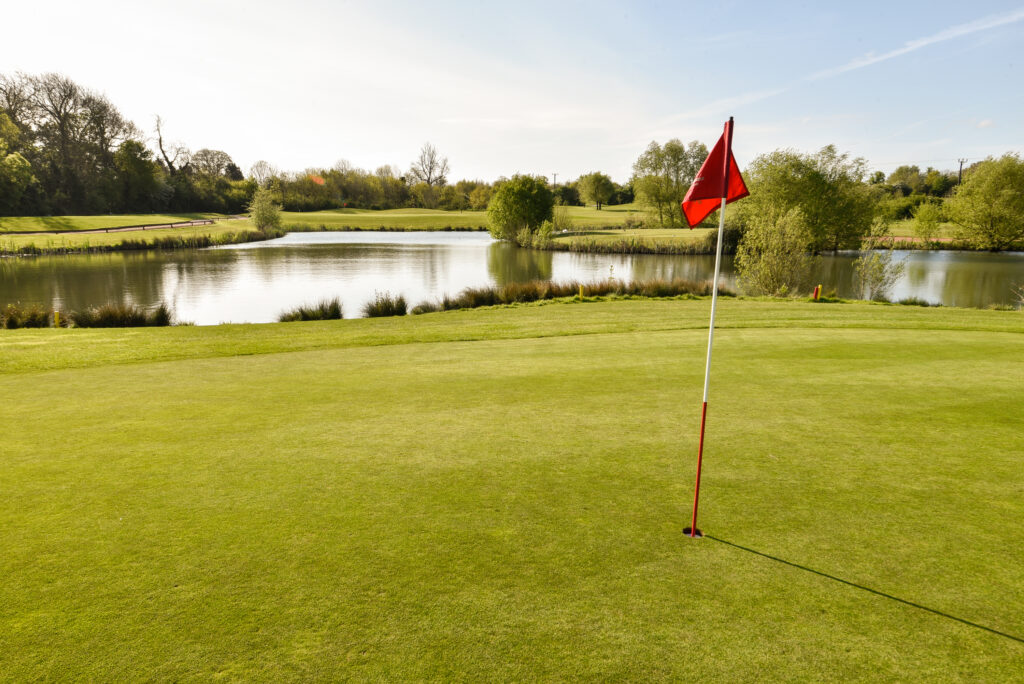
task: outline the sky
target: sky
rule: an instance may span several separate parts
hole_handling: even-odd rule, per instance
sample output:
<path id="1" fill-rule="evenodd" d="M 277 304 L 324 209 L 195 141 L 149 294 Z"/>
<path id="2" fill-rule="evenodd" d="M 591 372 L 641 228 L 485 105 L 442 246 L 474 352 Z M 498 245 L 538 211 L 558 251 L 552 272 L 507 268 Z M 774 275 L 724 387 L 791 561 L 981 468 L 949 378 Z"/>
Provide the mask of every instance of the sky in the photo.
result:
<path id="1" fill-rule="evenodd" d="M 260 158 L 287 172 L 334 165 L 339 159 L 369 170 L 388 163 L 406 171 L 424 143 L 430 142 L 450 161 L 450 179 L 483 179 L 529 172 L 564 181 L 595 170 L 626 182 L 634 161 L 651 141 L 698 140 L 712 146 L 729 116 L 735 116 L 734 152 L 741 167 L 758 155 L 784 147 L 809 152 L 830 144 L 886 173 L 903 164 L 956 170 L 958 161 L 1024 150 L 1024 4 L 993 2 L 692 2 L 518 1 L 514 3 L 292 0 L 288 2 L 193 0 L 104 1 L 50 0 L 6 5 L 0 49 L 0 74 L 60 72 L 83 86 L 102 93 L 148 134 L 160 114 L 167 139 L 228 152 L 244 171 Z"/>

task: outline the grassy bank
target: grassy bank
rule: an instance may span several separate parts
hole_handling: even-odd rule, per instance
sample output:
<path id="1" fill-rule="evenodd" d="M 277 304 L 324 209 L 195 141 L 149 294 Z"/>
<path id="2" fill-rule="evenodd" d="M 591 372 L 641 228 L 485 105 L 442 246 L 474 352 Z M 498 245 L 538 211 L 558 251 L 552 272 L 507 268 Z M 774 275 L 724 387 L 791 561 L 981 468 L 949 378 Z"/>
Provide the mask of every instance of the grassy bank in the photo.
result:
<path id="1" fill-rule="evenodd" d="M 21 330 L 0 332 L 0 419 L 6 427 L 2 454 L 0 670 L 8 679 L 406 679 L 1012 680 L 1024 656 L 1024 562 L 1016 551 L 1024 541 L 1022 400 L 1024 320 L 1019 313 L 868 305 L 722 300 L 702 490 L 702 542 L 681 538 L 688 523 L 708 309 L 707 299 L 534 305 L 381 319 L 131 330 Z"/>
<path id="2" fill-rule="evenodd" d="M 219 214 L 205 213 L 181 213 L 177 214 L 135 214 L 113 215 L 77 216 L 9 217 L 0 216 L 0 234 L 43 231 L 69 231 L 92 230 L 143 225 L 152 225 L 181 222 L 202 219 L 215 219 L 223 216 Z"/>
<path id="3" fill-rule="evenodd" d="M 166 229 L 105 233 L 36 235 L 0 234 L 0 255 L 82 253 L 96 252 L 196 248 L 264 240 L 278 235 L 261 233 L 250 221 L 246 220 L 219 221 L 211 225 Z"/>

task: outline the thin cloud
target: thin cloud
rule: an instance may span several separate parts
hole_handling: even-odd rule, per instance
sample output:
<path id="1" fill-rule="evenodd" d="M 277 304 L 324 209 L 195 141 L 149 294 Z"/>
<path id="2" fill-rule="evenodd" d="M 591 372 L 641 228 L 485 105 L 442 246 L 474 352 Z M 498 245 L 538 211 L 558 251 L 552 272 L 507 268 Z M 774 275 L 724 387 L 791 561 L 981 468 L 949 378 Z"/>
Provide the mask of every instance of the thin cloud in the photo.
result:
<path id="1" fill-rule="evenodd" d="M 830 69 L 824 70 L 808 76 L 805 80 L 814 81 L 832 77 L 904 55 L 931 45 L 1024 20 L 1024 7 L 1008 14 L 987 17 L 963 24 L 951 27 L 930 36 L 909 41 L 899 48 L 879 55 L 869 54 L 855 59 L 844 65 Z"/>
<path id="2" fill-rule="evenodd" d="M 1007 14 L 987 17 L 963 24 L 951 27 L 930 36 L 910 41 L 900 48 L 879 55 L 869 54 L 851 61 L 844 65 L 817 72 L 778 88 L 756 91 L 733 97 L 720 99 L 696 109 L 674 115 L 663 120 L 660 125 L 670 125 L 679 121 L 702 117 L 731 110 L 735 107 L 759 102 L 793 90 L 803 83 L 816 81 L 833 77 L 904 55 L 931 45 L 1024 20 L 1024 7 Z"/>
<path id="3" fill-rule="evenodd" d="M 992 119 L 983 119 L 976 124 L 976 127 L 981 129 L 993 127 L 994 123 Z"/>

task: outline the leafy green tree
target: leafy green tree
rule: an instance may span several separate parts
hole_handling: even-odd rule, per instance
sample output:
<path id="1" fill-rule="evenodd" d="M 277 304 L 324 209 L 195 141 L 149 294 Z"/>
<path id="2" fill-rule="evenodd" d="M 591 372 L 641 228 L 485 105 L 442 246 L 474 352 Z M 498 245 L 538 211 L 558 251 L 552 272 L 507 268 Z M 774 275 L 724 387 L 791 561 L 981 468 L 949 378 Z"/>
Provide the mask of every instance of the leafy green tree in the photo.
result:
<path id="1" fill-rule="evenodd" d="M 957 182 L 956 175 L 950 172 L 941 172 L 929 167 L 925 173 L 924 184 L 924 191 L 929 195 L 936 197 L 944 197 L 955 187 Z"/>
<path id="2" fill-rule="evenodd" d="M 685 225 L 681 209 L 681 202 L 708 153 L 706 146 L 695 140 L 687 146 L 677 139 L 673 139 L 661 146 L 652 141 L 634 164 L 632 183 L 637 196 L 647 207 L 650 214 L 657 217 L 659 225 Z"/>
<path id="3" fill-rule="evenodd" d="M 938 234 L 940 226 L 944 219 L 942 208 L 938 201 L 927 201 L 917 206 L 913 214 L 915 221 L 914 231 L 917 236 L 925 240 L 933 240 Z"/>
<path id="4" fill-rule="evenodd" d="M 249 205 L 250 216 L 257 229 L 263 232 L 280 229 L 281 224 L 280 207 L 274 200 L 273 191 L 266 188 L 257 188 Z"/>
<path id="5" fill-rule="evenodd" d="M 487 210 L 491 234 L 497 239 L 513 241 L 523 247 L 531 244 L 545 222 L 551 222 L 553 215 L 554 197 L 545 178 L 526 175 L 515 175 L 510 179 L 500 183 L 494 192 Z"/>
<path id="6" fill-rule="evenodd" d="M 997 159 L 989 158 L 972 167 L 964 176 L 963 181 L 944 205 L 949 218 L 960 226 L 960 236 L 978 247 L 995 251 L 1009 248 L 1024 239 L 1024 161 L 1017 154 L 1009 153 Z"/>
<path id="7" fill-rule="evenodd" d="M 580 196 L 583 201 L 588 203 L 593 202 L 598 210 L 610 199 L 615 190 L 615 187 L 609 176 L 599 172 L 593 172 L 579 178 L 578 183 L 578 187 Z"/>
<path id="8" fill-rule="evenodd" d="M 888 183 L 892 186 L 897 189 L 905 196 L 911 194 L 923 193 L 925 186 L 925 178 L 918 166 L 904 165 L 899 167 L 890 174 L 888 178 Z"/>
<path id="9" fill-rule="evenodd" d="M 491 189 L 488 185 L 481 184 L 470 193 L 469 200 L 471 209 L 479 211 L 486 210 L 491 198 Z"/>
<path id="10" fill-rule="evenodd" d="M 152 160 L 152 153 L 139 141 L 129 140 L 121 144 L 114 156 L 114 162 L 121 187 L 121 198 L 122 206 L 130 211 L 141 212 L 152 206 L 152 201 L 158 187 L 157 166 Z"/>
<path id="11" fill-rule="evenodd" d="M 903 274 L 905 267 L 905 262 L 892 263 L 892 250 L 885 251 L 873 251 L 855 260 L 853 264 L 855 279 L 863 296 L 867 299 L 875 301 L 887 301 L 890 290 Z"/>
<path id="12" fill-rule="evenodd" d="M 754 215 L 737 249 L 736 262 L 740 284 L 744 289 L 753 294 L 776 296 L 794 295 L 809 288 L 811 275 L 817 258 L 810 254 L 809 249 L 813 236 L 805 217 L 798 208 L 778 205 L 765 212 Z"/>
<path id="13" fill-rule="evenodd" d="M 797 208 L 811 233 L 809 248 L 812 252 L 859 248 L 862 239 L 871 233 L 880 196 L 877 189 L 864 182 L 866 173 L 864 160 L 839 153 L 830 145 L 813 154 L 804 154 L 791 150 L 780 150 L 757 157 L 744 173 L 751 196 L 736 205 L 736 214 L 741 226 L 752 225 L 760 214 L 783 215 Z"/>

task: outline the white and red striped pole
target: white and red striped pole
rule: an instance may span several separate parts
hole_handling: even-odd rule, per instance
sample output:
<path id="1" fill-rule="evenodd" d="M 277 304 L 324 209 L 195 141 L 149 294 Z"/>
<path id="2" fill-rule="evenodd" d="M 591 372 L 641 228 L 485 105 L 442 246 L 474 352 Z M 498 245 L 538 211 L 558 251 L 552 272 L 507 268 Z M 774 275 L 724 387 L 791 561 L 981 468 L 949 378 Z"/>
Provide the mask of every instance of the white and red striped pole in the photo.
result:
<path id="1" fill-rule="evenodd" d="M 703 452 L 709 388 L 709 383 L 717 299 L 717 293 L 723 244 L 724 222 L 728 192 L 731 157 L 731 146 L 733 127 L 733 117 L 725 124 L 726 151 L 724 159 L 723 183 L 713 285 L 712 300 L 703 394 L 698 452 L 698 459 L 691 526 L 683 531 L 692 538 L 703 537 L 702 533 L 697 527 L 697 517 Z"/>

